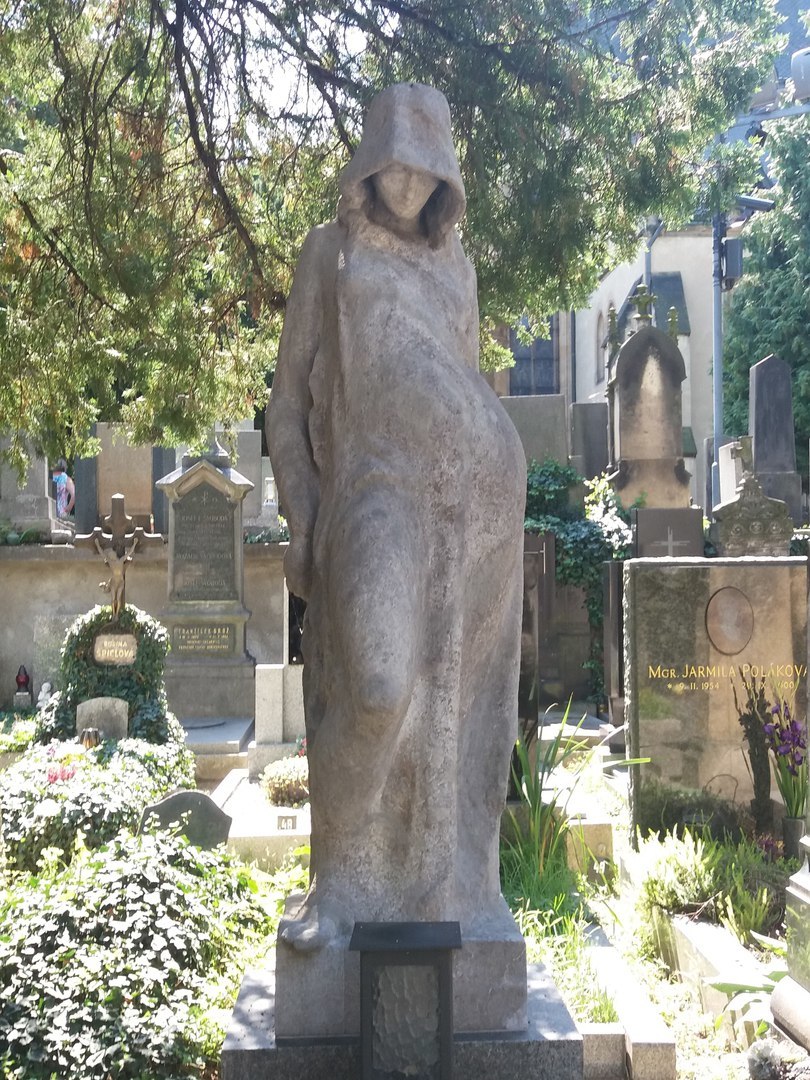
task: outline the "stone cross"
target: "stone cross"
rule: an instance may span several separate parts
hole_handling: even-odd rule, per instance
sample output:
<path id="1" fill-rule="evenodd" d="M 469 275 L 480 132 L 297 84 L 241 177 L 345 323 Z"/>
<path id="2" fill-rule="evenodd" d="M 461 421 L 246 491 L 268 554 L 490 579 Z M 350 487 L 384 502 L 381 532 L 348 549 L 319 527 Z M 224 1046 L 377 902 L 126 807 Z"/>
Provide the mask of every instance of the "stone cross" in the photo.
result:
<path id="1" fill-rule="evenodd" d="M 125 578 L 127 565 L 132 562 L 136 548 L 164 542 L 161 534 L 148 533 L 140 526 L 130 530 L 133 520 L 126 512 L 124 494 L 114 494 L 111 499 L 111 513 L 103 519 L 103 525 L 108 527 L 109 531 L 105 531 L 103 527 L 96 526 L 91 533 L 77 536 L 73 546 L 95 548 L 111 572 L 110 580 L 98 583 L 101 588 L 110 593 L 113 618 L 117 618 L 125 604 Z"/>
<path id="2" fill-rule="evenodd" d="M 646 326 L 651 325 L 652 321 L 651 308 L 658 298 L 650 292 L 644 284 L 639 284 L 632 299 L 637 313 L 637 321 L 640 326 Z"/>

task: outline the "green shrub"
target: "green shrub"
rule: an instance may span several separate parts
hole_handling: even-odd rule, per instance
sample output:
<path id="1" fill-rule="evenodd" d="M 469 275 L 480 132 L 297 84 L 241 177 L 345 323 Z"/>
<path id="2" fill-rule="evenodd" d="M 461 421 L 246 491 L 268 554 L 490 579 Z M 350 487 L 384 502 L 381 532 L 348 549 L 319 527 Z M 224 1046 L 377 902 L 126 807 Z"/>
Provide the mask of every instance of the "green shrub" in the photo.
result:
<path id="1" fill-rule="evenodd" d="M 128 702 L 130 723 L 136 722 L 136 729 L 130 728 L 130 734 L 160 733 L 165 725 L 161 725 L 159 714 L 167 709 L 163 680 L 164 664 L 169 645 L 168 632 L 161 624 L 136 607 L 126 604 L 114 623 L 110 605 L 99 605 L 75 620 L 67 632 L 62 647 L 58 681 L 60 689 L 39 713 L 40 741 L 47 742 L 54 738 L 68 738 L 75 734 L 75 709 L 80 702 L 97 697 L 110 696 L 122 698 Z M 100 665 L 93 660 L 93 644 L 96 636 L 107 628 L 112 632 L 133 634 L 137 640 L 136 660 L 130 665 Z M 171 737 L 170 726 L 166 728 L 167 738 Z"/>
<path id="2" fill-rule="evenodd" d="M 309 798 L 309 784 L 308 763 L 306 757 L 296 756 L 281 759 L 270 763 L 263 772 L 260 778 L 261 787 L 270 803 L 277 806 L 296 807 L 303 805 Z"/>
<path id="3" fill-rule="evenodd" d="M 659 840 L 653 838 L 642 846 L 642 855 L 648 857 L 641 892 L 642 907 L 648 911 L 657 906 L 670 913 L 689 913 L 709 910 L 719 890 L 719 876 L 720 854 L 717 842 L 685 830 L 681 836 L 669 834 Z"/>
<path id="4" fill-rule="evenodd" d="M 735 842 L 717 840 L 709 835 L 700 835 L 684 830 L 682 835 L 651 836 L 641 844 L 640 854 L 644 868 L 644 877 L 641 889 L 641 908 L 648 916 L 656 906 L 671 914 L 697 914 L 709 921 L 725 925 L 746 944 L 751 934 L 769 934 L 779 927 L 784 917 L 785 889 L 794 864 L 783 861 L 772 862 L 754 842 L 745 839 Z"/>
<path id="5" fill-rule="evenodd" d="M 160 799 L 174 788 L 194 786 L 194 755 L 181 744 L 174 742 L 160 746 L 129 738 L 118 743 L 110 741 L 86 751 L 78 742 L 59 742 L 33 747 L 18 761 L 0 774 L 0 837 L 8 863 L 20 870 L 34 871 L 45 848 L 58 847 L 68 859 L 80 832 L 89 847 L 98 847 L 115 836 L 124 827 L 136 828 L 145 806 Z"/>
<path id="6" fill-rule="evenodd" d="M 657 833 L 662 836 L 669 833 L 681 834 L 686 828 L 693 833 L 704 832 L 719 840 L 727 837 L 736 842 L 742 838 L 748 820 L 744 810 L 731 802 L 709 792 L 676 787 L 661 782 L 652 777 L 645 776 L 635 794 L 634 812 L 636 825 L 642 837 Z"/>
<path id="7" fill-rule="evenodd" d="M 36 718 L 32 710 L 23 711 L 0 711 L 0 753 L 19 752 L 26 750 L 36 738 L 38 727 Z"/>
<path id="8" fill-rule="evenodd" d="M 216 1007 L 231 1007 L 246 954 L 257 951 L 270 925 L 264 909 L 252 898 L 257 883 L 225 854 L 192 847 L 181 837 L 158 833 L 135 838 L 124 833 L 97 851 L 79 847 L 67 868 L 48 853 L 35 876 L 11 875 L 0 900 L 0 1072 L 5 1080 L 181 1080 L 214 1075 L 223 1033 L 216 1020 Z"/>
<path id="9" fill-rule="evenodd" d="M 561 892 L 572 893 L 576 875 L 567 866 L 566 837 L 570 827 L 565 812 L 567 804 L 578 778 L 562 793 L 554 789 L 553 773 L 578 761 L 583 768 L 594 754 L 583 753 L 587 745 L 578 735 L 578 725 L 573 734 L 566 734 L 570 702 L 553 739 L 543 742 L 543 727 L 541 723 L 531 754 L 522 739 L 516 743 L 512 766 L 513 780 L 519 803 L 519 814 L 509 808 L 500 844 L 500 868 L 503 893 L 513 910 L 526 912 L 543 909 Z"/>
<path id="10" fill-rule="evenodd" d="M 582 478 L 572 466 L 564 465 L 553 459 L 545 459 L 541 465 L 534 459 L 529 465 L 527 472 L 527 487 L 525 516 L 530 519 L 537 519 L 547 516 L 563 519 L 577 515 L 571 504 L 571 490 L 582 483 Z"/>

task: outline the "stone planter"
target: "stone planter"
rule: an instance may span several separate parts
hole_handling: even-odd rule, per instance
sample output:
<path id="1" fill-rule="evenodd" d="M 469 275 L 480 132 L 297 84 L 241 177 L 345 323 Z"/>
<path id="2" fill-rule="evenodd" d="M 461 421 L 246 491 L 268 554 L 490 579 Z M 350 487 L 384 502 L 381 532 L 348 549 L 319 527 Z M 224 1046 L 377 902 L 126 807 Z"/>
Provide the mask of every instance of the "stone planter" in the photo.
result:
<path id="1" fill-rule="evenodd" d="M 621 956 L 611 944 L 602 930 L 597 928 L 590 935 L 590 958 L 599 985 L 610 997 L 618 1014 L 618 1024 L 578 1025 L 584 1040 L 585 1080 L 609 1079 L 630 1076 L 635 1080 L 676 1080 L 676 1049 L 673 1035 Z"/>
<path id="2" fill-rule="evenodd" d="M 742 984 L 758 985 L 763 979 L 762 966 L 731 932 L 724 927 L 693 919 L 686 915 L 670 915 L 656 907 L 653 911 L 653 924 L 657 949 L 667 968 L 694 989 L 705 1012 L 719 1020 L 720 1026 L 732 1043 L 745 1048 L 755 1039 L 755 1024 L 746 1020 L 740 1011 L 727 1008 L 732 995 L 710 986 L 707 980 L 720 977 L 727 981 Z"/>

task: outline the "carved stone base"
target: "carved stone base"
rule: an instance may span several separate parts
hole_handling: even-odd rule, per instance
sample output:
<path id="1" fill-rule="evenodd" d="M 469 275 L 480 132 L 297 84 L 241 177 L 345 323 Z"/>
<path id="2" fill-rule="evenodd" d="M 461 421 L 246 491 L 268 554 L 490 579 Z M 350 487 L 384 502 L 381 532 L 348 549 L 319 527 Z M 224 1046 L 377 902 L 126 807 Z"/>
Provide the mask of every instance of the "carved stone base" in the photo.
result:
<path id="1" fill-rule="evenodd" d="M 505 905 L 504 916 L 484 926 L 462 929 L 462 949 L 453 953 L 453 1005 L 455 1030 L 459 1032 L 514 1032 L 525 1030 L 527 1022 L 526 959 L 525 942 Z M 279 993 L 275 1011 L 275 1033 L 278 1038 L 320 1037 L 358 1035 L 360 1030 L 359 997 L 359 953 L 348 951 L 349 934 L 314 952 L 300 952 L 278 939 L 276 958 L 276 977 Z M 288 911 L 294 909 L 299 897 L 288 900 Z"/>
<path id="2" fill-rule="evenodd" d="M 348 1035 L 316 1038 L 275 1039 L 277 1008 L 274 971 L 265 971 L 246 974 L 230 1024 L 222 1053 L 221 1080 L 343 1080 L 356 1080 L 360 1073 L 360 1039 Z M 456 1029 L 453 1050 L 453 1080 L 513 1080 L 517 1077 L 531 1077 L 535 1080 L 583 1080 L 583 1042 L 579 1032 L 546 971 L 539 964 L 528 968 L 528 1022 L 520 1032 L 462 1034 Z M 298 1003 L 306 1014 L 318 1011 L 318 1000 Z"/>

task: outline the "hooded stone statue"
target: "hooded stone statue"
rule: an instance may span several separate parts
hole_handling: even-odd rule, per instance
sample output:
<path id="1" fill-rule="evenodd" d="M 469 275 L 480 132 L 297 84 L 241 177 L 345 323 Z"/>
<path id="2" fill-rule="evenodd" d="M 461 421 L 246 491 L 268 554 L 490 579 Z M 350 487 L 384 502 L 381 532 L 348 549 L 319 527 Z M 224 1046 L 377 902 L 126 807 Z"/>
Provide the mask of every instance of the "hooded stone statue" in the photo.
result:
<path id="1" fill-rule="evenodd" d="M 465 196 L 452 141 L 448 104 L 438 90 L 404 83 L 384 90 L 369 107 L 361 143 L 342 175 L 337 221 L 312 230 L 305 242 L 290 296 L 267 419 L 268 445 L 292 537 L 284 565 L 290 589 L 308 601 L 303 641 L 305 706 L 312 817 L 310 892 L 282 925 L 281 940 L 297 950 L 315 950 L 348 934 L 356 920 L 459 920 L 466 935 L 484 924 L 511 922 L 499 888 L 498 835 L 516 729 L 522 577 L 522 530 L 526 464 L 518 436 L 493 392 L 478 373 L 478 317 L 475 275 L 454 229 L 465 208 Z"/>

